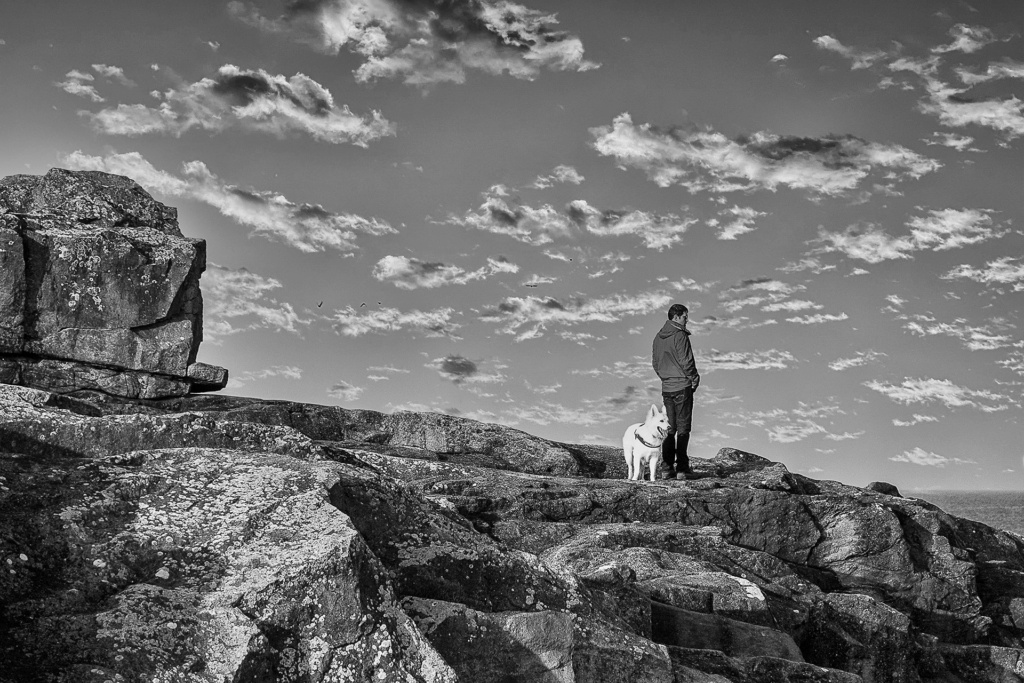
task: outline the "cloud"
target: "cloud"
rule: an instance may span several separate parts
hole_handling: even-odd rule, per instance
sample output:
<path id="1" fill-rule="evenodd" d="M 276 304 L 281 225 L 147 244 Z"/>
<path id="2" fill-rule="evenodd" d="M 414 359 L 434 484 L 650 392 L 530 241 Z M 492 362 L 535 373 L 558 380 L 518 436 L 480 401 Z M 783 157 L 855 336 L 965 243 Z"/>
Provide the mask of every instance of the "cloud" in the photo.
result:
<path id="1" fill-rule="evenodd" d="M 789 60 L 789 58 L 786 54 L 778 53 L 771 58 L 769 62 L 776 63 L 783 63 Z"/>
<path id="2" fill-rule="evenodd" d="M 65 80 L 53 84 L 70 94 L 87 98 L 96 103 L 104 102 L 105 100 L 98 92 L 92 83 L 96 78 L 90 74 L 75 70 L 71 70 L 65 76 Z"/>
<path id="3" fill-rule="evenodd" d="M 606 376 L 627 379 L 655 379 L 650 357 L 634 356 L 630 361 L 616 361 L 612 364 L 599 367 L 593 367 L 587 370 L 571 370 L 570 374 L 574 375 L 596 377 Z"/>
<path id="4" fill-rule="evenodd" d="M 961 407 L 971 407 L 986 412 L 997 412 L 1008 408 L 1005 395 L 985 390 L 973 390 L 958 386 L 948 380 L 930 379 L 908 379 L 897 385 L 872 380 L 863 385 L 881 393 L 899 403 L 905 404 L 938 402 L 950 408 Z"/>
<path id="5" fill-rule="evenodd" d="M 777 270 L 788 273 L 808 271 L 814 274 L 820 274 L 827 271 L 834 270 L 838 267 L 833 264 L 823 264 L 819 259 L 811 257 L 805 257 L 797 261 L 788 263 L 784 266 L 778 268 Z"/>
<path id="6" fill-rule="evenodd" d="M 980 152 L 981 150 L 969 146 L 974 142 L 974 138 L 969 136 L 960 136 L 952 133 L 936 132 L 931 135 L 936 140 L 928 139 L 923 140 L 928 145 L 939 145 L 949 147 L 961 152 L 967 151 Z"/>
<path id="7" fill-rule="evenodd" d="M 1019 375 L 1024 376 L 1024 352 L 1017 350 L 1013 350 L 1006 359 L 996 361 L 997 364 L 1003 366 Z"/>
<path id="8" fill-rule="evenodd" d="M 845 412 L 836 405 L 819 403 L 811 405 L 800 402 L 797 407 L 787 410 L 778 408 L 768 411 L 757 411 L 736 416 L 741 423 L 764 428 L 771 442 L 784 443 L 795 443 L 817 435 L 833 441 L 839 441 L 859 438 L 864 432 L 835 434 L 821 423 Z"/>
<path id="9" fill-rule="evenodd" d="M 754 223 L 755 219 L 768 214 L 748 207 L 734 206 L 719 212 L 718 215 L 726 217 L 727 222 L 723 224 L 716 220 L 713 226 L 718 228 L 717 238 L 721 240 L 735 240 L 739 236 L 756 230 Z"/>
<path id="10" fill-rule="evenodd" d="M 390 281 L 398 288 L 410 290 L 421 288 L 433 288 L 446 285 L 465 284 L 473 280 L 479 280 L 498 273 L 517 273 L 520 268 L 503 257 L 488 258 L 488 264 L 475 271 L 468 272 L 457 266 L 436 262 L 424 262 L 414 258 L 388 255 L 379 260 L 373 271 L 373 277 L 380 281 Z"/>
<path id="11" fill-rule="evenodd" d="M 271 291 L 282 288 L 281 282 L 273 278 L 266 278 L 245 269 L 233 270 L 211 262 L 201 279 L 201 285 L 204 297 L 204 340 L 215 345 L 221 344 L 224 337 L 253 329 L 269 329 L 288 332 L 299 335 L 301 327 L 310 324 L 310 320 L 301 318 L 289 303 L 282 303 L 268 296 Z"/>
<path id="12" fill-rule="evenodd" d="M 283 377 L 287 379 L 296 380 L 301 379 L 302 373 L 302 369 L 296 366 L 284 365 L 278 365 L 254 371 L 247 371 L 240 373 L 231 373 L 227 387 L 234 389 L 240 388 L 253 381 L 267 379 L 273 377 Z"/>
<path id="13" fill-rule="evenodd" d="M 903 325 L 905 329 L 918 336 L 929 336 L 942 335 L 957 338 L 963 343 L 965 347 L 972 351 L 993 350 L 1012 346 L 1015 340 L 1009 335 L 996 333 L 991 326 L 977 326 L 968 324 L 967 320 L 961 318 L 950 322 L 936 322 L 923 316 L 918 316 L 919 320 L 910 320 Z M 921 324 L 922 321 L 931 324 Z M 999 325 L 1005 328 L 1005 323 Z"/>
<path id="14" fill-rule="evenodd" d="M 775 304 L 784 301 L 794 293 L 806 289 L 804 285 L 793 285 L 774 279 L 765 277 L 745 280 L 725 290 L 719 294 L 721 305 L 727 312 L 734 313 L 748 306 L 763 306 Z"/>
<path id="15" fill-rule="evenodd" d="M 109 79 L 114 80 L 127 87 L 134 87 L 136 84 L 130 79 L 125 76 L 122 68 L 104 64 L 91 64 L 92 68 L 101 75 Z"/>
<path id="16" fill-rule="evenodd" d="M 330 212 L 319 204 L 295 203 L 277 193 L 242 188 L 226 183 L 215 175 L 200 160 L 183 164 L 181 177 L 158 170 L 138 153 L 110 154 L 105 157 L 90 156 L 77 151 L 64 157 L 62 163 L 79 170 L 95 170 L 129 176 L 145 187 L 160 194 L 198 201 L 212 206 L 229 218 L 252 229 L 251 234 L 285 244 L 308 253 L 330 250 L 349 252 L 357 249 L 356 240 L 359 234 L 382 235 L 396 232 L 390 225 L 377 219 L 368 219 L 352 214 Z"/>
<path id="17" fill-rule="evenodd" d="M 913 426 L 917 424 L 928 422 L 940 422 L 939 418 L 932 416 L 918 414 L 914 413 L 912 420 L 906 421 L 900 420 L 894 417 L 892 421 L 894 426 Z"/>
<path id="18" fill-rule="evenodd" d="M 829 368 L 835 371 L 843 371 L 854 367 L 858 367 L 874 363 L 887 356 L 886 354 L 870 350 L 855 353 L 854 357 L 837 359 L 829 363 Z"/>
<path id="19" fill-rule="evenodd" d="M 776 312 L 780 311 L 795 312 L 809 309 L 818 310 L 824 307 L 819 304 L 805 300 L 789 300 L 764 305 L 761 310 L 765 312 Z"/>
<path id="20" fill-rule="evenodd" d="M 916 447 L 911 451 L 904 451 L 903 454 L 895 456 L 889 458 L 889 461 L 942 468 L 947 464 L 951 463 L 956 464 L 976 464 L 975 461 L 967 460 L 963 460 L 959 458 L 947 458 L 941 455 Z"/>
<path id="21" fill-rule="evenodd" d="M 451 355 L 435 359 L 425 366 L 437 371 L 442 378 L 449 380 L 456 385 L 480 383 L 498 383 L 507 381 L 507 377 L 498 370 L 488 373 L 481 370 L 479 362 L 471 360 L 460 355 Z"/>
<path id="22" fill-rule="evenodd" d="M 328 54 L 337 54 L 344 48 L 356 54 L 363 61 L 353 73 L 360 84 L 382 79 L 400 79 L 406 84 L 425 87 L 445 82 L 464 83 L 469 70 L 495 75 L 506 73 L 515 78 L 533 81 L 543 68 L 558 71 L 585 71 L 598 68 L 598 64 L 585 59 L 582 42 L 576 36 L 555 29 L 557 17 L 509 1 L 465 0 L 296 0 L 289 3 L 285 13 L 276 20 L 262 16 L 256 8 L 236 0 L 229 4 L 229 10 L 237 18 L 264 31 L 287 34 Z"/>
<path id="23" fill-rule="evenodd" d="M 536 274 L 532 274 L 530 278 L 522 282 L 522 285 L 528 287 L 536 287 L 540 285 L 545 285 L 554 283 L 558 278 L 550 276 L 543 276 Z"/>
<path id="24" fill-rule="evenodd" d="M 375 381 L 383 381 L 390 380 L 390 375 L 401 374 L 409 374 L 411 370 L 390 366 L 371 366 L 366 368 L 368 373 L 376 373 L 374 374 L 368 374 L 366 378 Z"/>
<path id="25" fill-rule="evenodd" d="M 941 168 L 941 164 L 901 146 L 869 142 L 850 135 L 813 137 L 779 136 L 764 131 L 731 139 L 715 131 L 680 128 L 660 129 L 648 124 L 635 125 L 627 112 L 614 118 L 612 125 L 592 128 L 593 146 L 600 154 L 614 158 L 620 167 L 640 169 L 661 188 L 679 184 L 692 192 L 707 191 L 722 192 L 764 190 L 776 191 L 779 186 L 808 191 L 818 195 L 838 195 L 854 189 L 873 171 L 883 171 L 887 179 L 916 178 Z"/>
<path id="26" fill-rule="evenodd" d="M 450 215 L 446 222 L 453 224 L 511 237 L 522 242 L 535 245 L 544 245 L 552 242 L 557 238 L 565 239 L 573 237 L 577 229 L 569 217 L 548 204 L 534 208 L 509 199 L 507 188 L 498 184 L 483 193 L 484 201 L 476 212 L 468 212 L 462 216 Z"/>
<path id="27" fill-rule="evenodd" d="M 966 279 L 988 285 L 1012 285 L 1015 292 L 1024 290 L 1024 264 L 1021 260 L 1007 256 L 989 262 L 982 268 L 978 268 L 965 264 L 961 264 L 942 276 L 942 279 Z"/>
<path id="28" fill-rule="evenodd" d="M 1008 233 L 1008 228 L 992 224 L 991 210 L 977 209 L 952 209 L 928 210 L 927 215 L 911 217 L 905 225 L 911 230 L 909 235 L 892 236 L 873 223 L 849 225 L 843 232 L 829 232 L 819 227 L 819 238 L 812 243 L 822 245 L 811 250 L 810 254 L 837 252 L 843 253 L 848 257 L 876 264 L 887 260 L 910 259 L 913 252 L 924 250 L 941 251 L 959 248 L 1002 237 Z"/>
<path id="29" fill-rule="evenodd" d="M 565 165 L 560 165 L 555 167 L 550 175 L 544 176 L 538 176 L 530 186 L 537 189 L 545 189 L 550 187 L 557 183 L 570 183 L 576 185 L 581 184 L 585 179 L 574 167 Z"/>
<path id="30" fill-rule="evenodd" d="M 81 112 L 101 134 L 134 136 L 157 133 L 178 136 L 196 128 L 209 132 L 220 132 L 236 126 L 245 130 L 269 133 L 282 138 L 295 133 L 307 135 L 319 141 L 335 144 L 348 143 L 363 147 L 382 137 L 395 135 L 395 126 L 375 111 L 368 116 L 354 115 L 347 106 L 336 107 L 331 91 L 300 72 L 293 76 L 273 75 L 263 70 L 244 70 L 231 64 L 219 68 L 215 77 L 154 93 L 161 103 L 154 108 L 139 104 L 123 104 L 96 112 Z"/>
<path id="31" fill-rule="evenodd" d="M 699 371 L 703 374 L 713 372 L 717 370 L 780 370 L 789 368 L 790 364 L 797 363 L 796 359 L 790 352 L 773 349 L 762 351 L 736 351 L 726 352 L 715 349 L 699 352 L 697 358 Z"/>
<path id="32" fill-rule="evenodd" d="M 973 72 L 963 67 L 959 67 L 955 69 L 962 82 L 968 85 L 974 85 L 1000 79 L 1011 78 L 1024 79 L 1024 63 L 1005 58 L 1002 62 L 989 64 L 984 73 Z"/>
<path id="33" fill-rule="evenodd" d="M 346 402 L 350 402 L 356 400 L 364 392 L 364 388 L 356 386 L 344 381 L 337 381 L 327 392 L 328 396 Z"/>
<path id="34" fill-rule="evenodd" d="M 788 322 L 802 324 L 806 325 L 847 320 L 849 316 L 843 312 L 839 314 L 817 314 L 800 317 L 799 316 L 785 319 Z"/>
<path id="35" fill-rule="evenodd" d="M 1009 230 L 996 228 L 992 224 L 991 210 L 969 209 L 943 209 L 927 211 L 929 215 L 912 217 L 906 225 L 911 228 L 911 236 L 917 249 L 931 249 L 938 251 L 953 249 L 986 241 L 1004 236 Z"/>
<path id="36" fill-rule="evenodd" d="M 940 54 L 957 51 L 965 53 L 972 53 L 998 40 L 989 28 L 978 26 L 969 26 L 965 24 L 959 23 L 950 28 L 949 34 L 953 39 L 948 45 L 938 46 L 930 51 L 936 54 Z"/>
<path id="37" fill-rule="evenodd" d="M 405 313 L 393 308 L 385 308 L 361 312 L 351 307 L 346 307 L 325 317 L 330 323 L 335 332 L 344 336 L 357 337 L 369 334 L 384 334 L 411 330 L 428 337 L 447 337 L 454 340 L 460 339 L 455 333 L 462 326 L 451 321 L 454 311 L 450 308 L 441 308 L 430 311 L 413 310 Z"/>
<path id="38" fill-rule="evenodd" d="M 967 95 L 970 88 L 961 89 L 945 83 L 937 75 L 939 63 L 938 57 L 927 60 L 899 59 L 890 64 L 889 68 L 894 71 L 904 71 L 916 74 L 923 80 L 926 98 L 918 102 L 918 109 L 923 113 L 936 116 L 942 124 L 953 128 L 976 125 L 995 130 L 1011 140 L 1024 134 L 1024 103 L 1015 96 L 980 98 Z"/>
<path id="39" fill-rule="evenodd" d="M 531 207 L 509 197 L 507 188 L 500 185 L 492 187 L 483 194 L 485 202 L 474 212 L 466 212 L 463 216 L 449 215 L 447 223 L 508 236 L 525 243 L 539 246 L 549 244 L 558 239 L 572 239 L 584 231 L 598 236 L 611 237 L 634 235 L 642 239 L 646 247 L 660 251 L 682 241 L 682 236 L 697 220 L 672 214 L 658 214 L 637 210 L 599 210 L 583 200 L 571 201 L 563 212 L 547 204 L 537 207 Z"/>
<path id="40" fill-rule="evenodd" d="M 822 245 L 809 253 L 813 254 L 835 252 L 841 252 L 850 258 L 862 260 L 874 264 L 887 260 L 912 258 L 910 254 L 916 248 L 910 237 L 893 237 L 874 224 L 868 223 L 848 226 L 842 233 L 829 232 L 819 227 L 819 238 L 814 242 Z"/>
<path id="41" fill-rule="evenodd" d="M 541 337 L 549 325 L 571 326 L 591 322 L 614 323 L 627 316 L 645 315 L 668 306 L 673 298 L 661 290 L 630 295 L 622 294 L 596 299 L 574 298 L 563 302 L 551 297 L 508 297 L 496 306 L 484 310 L 480 315 L 481 320 L 502 324 L 501 332 L 505 334 L 518 334 L 517 341 Z M 520 332 L 521 327 L 532 325 L 531 329 Z"/>
<path id="42" fill-rule="evenodd" d="M 567 210 L 571 221 L 581 229 L 598 236 L 618 236 L 635 235 L 641 237 L 646 247 L 660 251 L 681 242 L 683 234 L 698 220 L 694 218 L 683 218 L 675 214 L 658 214 L 637 210 L 619 211 L 611 210 L 599 211 L 581 199 L 570 203 Z"/>
<path id="43" fill-rule="evenodd" d="M 879 49 L 871 50 L 854 48 L 845 45 L 835 38 L 829 35 L 821 35 L 812 42 L 819 48 L 839 54 L 852 62 L 851 69 L 855 70 L 868 68 L 877 62 L 890 56 L 888 52 Z"/>

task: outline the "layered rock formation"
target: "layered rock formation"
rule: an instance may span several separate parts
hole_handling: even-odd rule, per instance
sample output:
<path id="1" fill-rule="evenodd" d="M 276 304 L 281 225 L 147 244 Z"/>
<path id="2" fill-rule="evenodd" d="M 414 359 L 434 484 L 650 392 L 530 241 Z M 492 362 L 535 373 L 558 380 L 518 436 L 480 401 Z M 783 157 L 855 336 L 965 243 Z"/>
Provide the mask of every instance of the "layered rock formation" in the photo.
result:
<path id="1" fill-rule="evenodd" d="M 22 387 L 0 387 L 0 681 L 640 681 L 963 682 L 1020 680 L 1024 671 L 1024 539 L 950 515 L 883 485 L 864 489 L 795 475 L 778 463 L 726 447 L 712 460 L 693 459 L 699 480 L 630 483 L 617 449 L 554 443 L 511 429 L 438 415 L 396 414 L 208 395 L 154 401 L 122 400 L 87 390 L 61 396 Z"/>
<path id="2" fill-rule="evenodd" d="M 15 175 L 0 180 L 0 381 L 64 392 L 90 387 L 123 397 L 158 398 L 223 388 L 227 372 L 195 361 L 202 335 L 202 302 L 199 279 L 206 266 L 205 241 L 184 237 L 179 229 L 176 210 L 159 203 L 129 178 L 98 172 L 72 172 L 55 168 L 43 176 Z"/>

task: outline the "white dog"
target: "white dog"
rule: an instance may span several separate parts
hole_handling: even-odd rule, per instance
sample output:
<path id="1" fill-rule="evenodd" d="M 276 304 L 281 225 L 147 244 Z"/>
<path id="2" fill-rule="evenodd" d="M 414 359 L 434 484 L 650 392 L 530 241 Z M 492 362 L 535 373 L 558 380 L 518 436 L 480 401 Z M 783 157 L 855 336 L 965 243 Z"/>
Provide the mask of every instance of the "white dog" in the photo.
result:
<path id="1" fill-rule="evenodd" d="M 661 447 L 670 427 L 665 407 L 652 404 L 643 423 L 634 424 L 627 428 L 622 439 L 624 456 L 628 469 L 627 479 L 642 480 L 644 466 L 650 466 L 650 481 L 655 481 L 657 468 L 661 457 Z"/>

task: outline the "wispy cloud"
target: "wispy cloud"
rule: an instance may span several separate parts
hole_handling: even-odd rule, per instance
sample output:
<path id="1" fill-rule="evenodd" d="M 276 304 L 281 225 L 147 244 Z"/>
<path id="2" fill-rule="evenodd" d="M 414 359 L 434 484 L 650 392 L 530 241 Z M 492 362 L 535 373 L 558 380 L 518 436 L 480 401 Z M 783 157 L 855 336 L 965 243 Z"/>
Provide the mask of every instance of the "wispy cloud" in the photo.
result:
<path id="1" fill-rule="evenodd" d="M 697 222 L 696 218 L 681 217 L 675 214 L 659 214 L 638 210 L 598 210 L 582 200 L 577 200 L 570 203 L 567 209 L 568 216 L 575 225 L 591 234 L 602 236 L 620 236 L 635 235 L 642 239 L 646 247 L 660 251 L 681 242 L 683 236 L 691 226 Z"/>
<path id="2" fill-rule="evenodd" d="M 351 384 L 345 381 L 337 381 L 327 392 L 328 396 L 346 402 L 350 402 L 356 400 L 361 396 L 365 389 Z"/>
<path id="3" fill-rule="evenodd" d="M 482 361 L 475 361 L 460 355 L 449 355 L 444 357 L 432 360 L 426 367 L 436 370 L 440 376 L 456 385 L 486 383 L 499 383 L 507 381 L 508 377 L 501 372 L 502 366 L 489 372 L 482 369 Z"/>
<path id="4" fill-rule="evenodd" d="M 281 283 L 273 278 L 266 278 L 245 269 L 233 270 L 211 262 L 201 279 L 204 301 L 204 340 L 215 345 L 222 343 L 224 337 L 248 330 L 265 329 L 289 332 L 298 335 L 301 327 L 308 325 L 311 321 L 300 317 L 289 302 L 282 303 L 270 297 L 269 293 L 282 287 Z"/>
<path id="5" fill-rule="evenodd" d="M 913 216 L 906 224 L 911 230 L 911 236 L 917 249 L 929 249 L 940 251 L 964 247 L 1001 237 L 1009 231 L 993 224 L 992 210 L 972 209 L 947 209 L 931 210 L 924 216 Z"/>
<path id="6" fill-rule="evenodd" d="M 217 133 L 233 127 L 272 134 L 281 137 L 296 133 L 310 136 L 318 141 L 336 144 L 349 143 L 363 147 L 377 139 L 395 134 L 394 125 L 374 111 L 368 116 L 355 115 L 345 106 L 337 106 L 329 90 L 314 80 L 300 73 L 290 77 L 271 74 L 263 70 L 245 70 L 233 65 L 223 65 L 214 77 L 153 93 L 161 103 L 154 107 L 138 104 L 123 104 L 96 112 L 81 111 L 98 132 L 111 135 L 169 134 L 179 136 L 194 128 Z"/>
<path id="7" fill-rule="evenodd" d="M 407 369 L 390 366 L 371 366 L 366 368 L 368 373 L 367 379 L 374 381 L 383 381 L 390 380 L 392 375 L 403 374 L 409 374 L 411 371 Z"/>
<path id="8" fill-rule="evenodd" d="M 876 225 L 871 223 L 850 225 L 843 232 L 829 232 L 819 227 L 819 237 L 811 243 L 819 245 L 809 251 L 810 255 L 833 252 L 840 252 L 851 258 L 875 264 L 888 260 L 911 259 L 914 252 L 923 250 L 940 251 L 960 248 L 1003 237 L 1009 232 L 1006 227 L 993 222 L 992 211 L 983 209 L 947 209 L 929 210 L 923 215 L 911 217 L 905 225 L 911 230 L 908 235 L 892 236 Z"/>
<path id="9" fill-rule="evenodd" d="M 932 138 L 927 138 L 923 141 L 928 145 L 939 145 L 952 148 L 961 152 L 965 151 L 978 152 L 983 151 L 971 145 L 975 142 L 973 137 L 951 133 L 941 132 L 936 132 L 932 134 Z"/>
<path id="10" fill-rule="evenodd" d="M 358 55 L 362 62 L 355 72 L 356 81 L 364 83 L 382 79 L 400 79 L 406 84 L 418 86 L 465 82 L 468 71 L 473 70 L 495 75 L 506 73 L 518 79 L 533 80 L 544 68 L 559 71 L 587 71 L 600 66 L 584 58 L 584 49 L 579 37 L 554 29 L 558 22 L 555 16 L 511 2 L 427 0 L 423 2 L 406 2 L 399 0 L 311 0 L 307 2 L 290 2 L 283 16 L 268 19 L 247 3 L 235 0 L 228 5 L 233 16 L 264 31 L 288 34 L 328 54 L 336 54 L 345 49 Z"/>
<path id="11" fill-rule="evenodd" d="M 498 273 L 517 273 L 520 268 L 503 257 L 489 258 L 486 265 L 474 271 L 468 272 L 458 266 L 445 264 L 440 262 L 425 262 L 415 258 L 388 255 L 379 260 L 373 270 L 373 277 L 380 281 L 390 281 L 398 288 L 410 290 L 422 288 L 434 288 L 446 285 L 463 285 L 474 280 L 481 280 Z"/>
<path id="12" fill-rule="evenodd" d="M 759 351 L 721 351 L 713 348 L 706 351 L 698 351 L 697 357 L 698 369 L 702 374 L 721 370 L 779 370 L 786 369 L 798 361 L 791 353 L 774 349 Z"/>
<path id="13" fill-rule="evenodd" d="M 96 170 L 129 176 L 148 189 L 164 195 L 195 200 L 212 206 L 226 216 L 252 229 L 252 234 L 289 245 L 304 252 L 320 252 L 330 249 L 349 253 L 357 249 L 356 240 L 359 234 L 380 235 L 397 232 L 389 225 L 377 219 L 368 219 L 352 214 L 330 212 L 318 204 L 296 203 L 277 193 L 243 188 L 225 182 L 214 174 L 200 160 L 184 163 L 180 177 L 157 169 L 138 153 L 110 154 L 104 157 L 90 156 L 77 151 L 64 157 L 63 162 L 70 167 L 81 170 Z"/>
<path id="14" fill-rule="evenodd" d="M 536 189 L 545 189 L 550 187 L 557 183 L 568 183 L 578 185 L 582 183 L 585 179 L 574 167 L 566 165 L 559 165 L 554 168 L 551 174 L 544 176 L 538 176 L 530 186 Z"/>
<path id="15" fill-rule="evenodd" d="M 863 366 L 878 362 L 881 358 L 886 357 L 886 354 L 869 350 L 858 352 L 852 357 L 836 359 L 828 364 L 829 368 L 835 371 L 843 371 L 851 368 Z"/>
<path id="16" fill-rule="evenodd" d="M 961 23 L 957 23 L 948 32 L 952 39 L 949 44 L 935 47 L 930 50 L 936 54 L 954 52 L 973 53 L 998 40 L 992 30 L 982 26 L 971 26 Z"/>
<path id="17" fill-rule="evenodd" d="M 769 441 L 780 443 L 796 443 L 814 436 L 820 436 L 832 441 L 841 441 L 859 438 L 863 433 L 836 433 L 831 430 L 832 418 L 845 413 L 838 405 L 825 403 L 809 404 L 800 402 L 797 407 L 788 410 L 777 408 L 767 411 L 757 411 L 735 415 L 739 422 L 763 428 L 768 435 Z"/>
<path id="18" fill-rule="evenodd" d="M 837 314 L 817 314 L 787 318 L 785 321 L 804 325 L 819 324 L 829 322 L 836 322 L 846 320 L 850 317 L 845 313 Z"/>
<path id="19" fill-rule="evenodd" d="M 498 185 L 490 188 L 483 194 L 484 201 L 478 209 L 461 215 L 450 214 L 447 223 L 504 235 L 529 244 L 546 245 L 558 239 L 566 240 L 573 239 L 584 232 L 603 237 L 639 236 L 646 247 L 660 251 L 682 242 L 682 235 L 698 220 L 673 214 L 660 214 L 637 210 L 599 210 L 583 200 L 573 200 L 562 211 L 548 204 L 532 207 L 510 196 L 508 188 Z"/>
<path id="20" fill-rule="evenodd" d="M 913 379 L 907 378 L 899 386 L 875 380 L 863 383 L 867 387 L 885 395 L 896 402 L 908 405 L 918 403 L 940 403 L 950 408 L 971 407 L 986 412 L 997 412 L 1008 408 L 1008 399 L 1004 395 L 986 390 L 974 390 L 959 386 L 948 380 L 930 379 Z"/>
<path id="21" fill-rule="evenodd" d="M 906 427 L 907 426 L 912 426 L 923 423 L 930 423 L 939 422 L 939 418 L 932 416 L 914 413 L 911 420 L 901 420 L 897 418 L 893 418 L 892 422 L 894 426 Z"/>
<path id="22" fill-rule="evenodd" d="M 961 264 L 942 276 L 942 279 L 965 279 L 974 281 L 981 284 L 998 286 L 1011 285 L 1015 292 L 1024 290 L 1024 264 L 1021 260 L 1007 256 L 989 262 L 983 267 L 979 268 L 965 264 Z"/>
<path id="23" fill-rule="evenodd" d="M 748 306 L 766 306 L 783 302 L 796 292 L 806 289 L 805 285 L 792 285 L 773 278 L 764 277 L 745 280 L 719 293 L 720 304 L 727 312 L 734 313 Z"/>
<path id="24" fill-rule="evenodd" d="M 1005 320 L 995 321 L 989 325 L 972 325 L 965 319 L 959 318 L 949 322 L 945 321 L 939 322 L 926 316 L 911 316 L 904 324 L 904 328 L 913 334 L 920 336 L 931 336 L 940 335 L 952 337 L 960 340 L 967 349 L 974 351 L 993 350 L 1009 347 L 1014 344 L 1014 339 L 1011 335 L 998 333 L 999 329 L 1011 328 Z"/>
<path id="25" fill-rule="evenodd" d="M 254 371 L 246 371 L 239 373 L 232 373 L 229 377 L 228 388 L 240 388 L 251 382 L 276 377 L 281 377 L 292 380 L 300 380 L 302 376 L 302 369 L 296 366 L 284 365 L 276 365 Z"/>
<path id="26" fill-rule="evenodd" d="M 620 294 L 609 297 L 590 299 L 579 297 L 561 301 L 552 297 L 508 297 L 496 306 L 485 309 L 480 315 L 481 320 L 499 323 L 504 334 L 517 334 L 517 342 L 542 336 L 550 325 L 569 326 L 593 322 L 617 322 L 626 316 L 646 315 L 656 310 L 667 308 L 672 298 L 661 290 L 634 294 Z M 529 330 L 519 331 L 526 326 L 532 326 Z"/>
<path id="27" fill-rule="evenodd" d="M 732 208 L 723 210 L 718 213 L 722 220 L 716 218 L 708 221 L 708 225 L 717 229 L 717 238 L 721 240 L 735 240 L 741 235 L 754 231 L 756 228 L 754 224 L 756 219 L 767 214 L 748 207 L 741 207 L 735 204 Z"/>
<path id="28" fill-rule="evenodd" d="M 916 447 L 914 449 L 889 458 L 893 462 L 907 463 L 922 466 L 926 466 L 942 468 L 947 464 L 978 464 L 974 461 L 957 458 L 951 459 L 938 454 Z"/>
<path id="29" fill-rule="evenodd" d="M 1003 61 L 989 64 L 983 73 L 979 73 L 960 66 L 955 70 L 962 82 L 968 85 L 973 85 L 1006 78 L 1024 79 L 1024 63 L 1005 58 Z"/>
<path id="30" fill-rule="evenodd" d="M 923 113 L 936 116 L 942 124 L 954 128 L 975 125 L 996 130 L 1011 140 L 1024 134 L 1024 102 L 1014 96 L 977 98 L 969 95 L 970 85 L 966 88 L 958 88 L 944 82 L 938 77 L 939 57 L 926 60 L 901 58 L 888 65 L 892 71 L 915 73 L 923 82 L 926 98 L 918 102 L 918 109 Z"/>
<path id="31" fill-rule="evenodd" d="M 878 49 L 872 49 L 856 48 L 845 45 L 831 35 L 822 35 L 812 41 L 818 48 L 836 53 L 850 60 L 852 70 L 868 68 L 878 62 L 891 56 L 889 52 Z"/>
<path id="32" fill-rule="evenodd" d="M 592 127 L 593 146 L 600 154 L 614 158 L 621 167 L 640 169 L 661 188 L 679 184 L 693 192 L 708 191 L 720 192 L 764 190 L 775 191 L 779 186 L 808 191 L 817 195 L 838 195 L 854 189 L 874 171 L 883 172 L 888 180 L 910 177 L 916 178 L 941 168 L 941 164 L 901 146 L 869 142 L 853 136 L 795 137 L 759 132 L 732 139 L 714 131 L 678 127 L 661 129 L 648 124 L 634 125 L 629 113 L 616 116 L 611 126 Z"/>
<path id="33" fill-rule="evenodd" d="M 73 69 L 66 74 L 64 80 L 53 84 L 70 94 L 86 98 L 96 103 L 104 102 L 105 98 L 101 96 L 92 83 L 95 81 L 95 77 L 91 74 Z"/>
<path id="34" fill-rule="evenodd" d="M 413 310 L 405 312 L 392 308 L 385 308 L 361 312 L 351 307 L 335 311 L 326 318 L 336 333 L 344 336 L 357 337 L 369 334 L 386 334 L 410 330 L 428 337 L 447 337 L 454 340 L 460 339 L 455 333 L 462 326 L 451 321 L 455 311 L 450 308 L 441 308 L 430 311 Z"/>
<path id="35" fill-rule="evenodd" d="M 124 74 L 123 69 L 117 66 L 102 64 L 91 64 L 92 68 L 102 76 L 115 81 L 126 87 L 134 87 L 136 84 Z"/>

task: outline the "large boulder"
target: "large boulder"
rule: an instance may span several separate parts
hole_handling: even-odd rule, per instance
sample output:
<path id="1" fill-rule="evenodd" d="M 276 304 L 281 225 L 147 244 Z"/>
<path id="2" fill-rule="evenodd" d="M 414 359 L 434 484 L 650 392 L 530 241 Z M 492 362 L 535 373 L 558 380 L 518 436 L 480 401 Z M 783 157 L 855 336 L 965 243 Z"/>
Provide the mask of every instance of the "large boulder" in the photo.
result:
<path id="1" fill-rule="evenodd" d="M 198 281 L 206 266 L 205 241 L 184 237 L 178 226 L 176 210 L 159 203 L 132 180 L 111 174 L 53 169 L 43 176 L 15 175 L 0 180 L 0 364 L 0 380 L 64 392 L 80 389 L 96 389 L 120 396 L 152 399 L 225 386 L 209 380 L 210 373 L 192 369 L 202 337 L 202 298 Z"/>
<path id="2" fill-rule="evenodd" d="M 177 448 L 84 458 L 56 450 L 30 457 L 6 455 L 0 460 L 0 552 L 6 560 L 0 583 L 0 681 L 278 681 L 393 680 L 454 683 L 457 678 L 400 606 L 387 575 L 352 523 L 335 505 L 342 466 L 331 463 L 312 463 L 266 452 L 201 448 Z M 26 407 L 26 411 L 54 412 L 58 409 Z"/>

